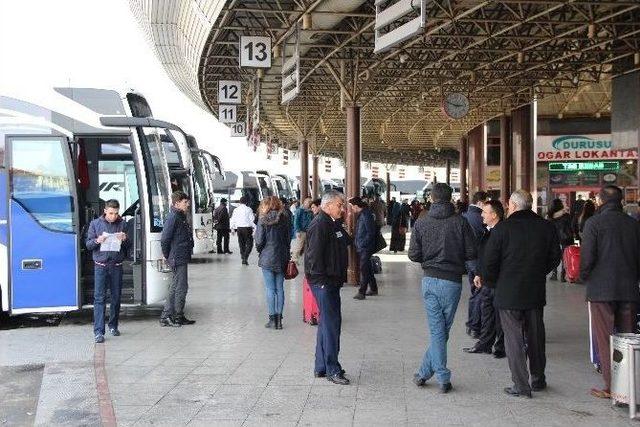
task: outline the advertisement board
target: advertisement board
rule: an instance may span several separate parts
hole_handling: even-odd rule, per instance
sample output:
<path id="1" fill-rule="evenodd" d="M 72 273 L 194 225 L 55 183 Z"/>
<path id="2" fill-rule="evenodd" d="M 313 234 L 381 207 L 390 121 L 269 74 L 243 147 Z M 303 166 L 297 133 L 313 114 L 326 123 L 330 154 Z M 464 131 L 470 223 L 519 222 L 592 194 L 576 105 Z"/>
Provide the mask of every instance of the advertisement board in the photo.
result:
<path id="1" fill-rule="evenodd" d="M 597 161 L 613 159 L 621 160 L 638 159 L 638 147 L 628 143 L 615 143 L 610 134 L 599 134 L 597 135 L 563 135 L 557 136 L 541 135 L 536 138 L 535 148 L 537 161 L 541 162 L 562 161 Z"/>

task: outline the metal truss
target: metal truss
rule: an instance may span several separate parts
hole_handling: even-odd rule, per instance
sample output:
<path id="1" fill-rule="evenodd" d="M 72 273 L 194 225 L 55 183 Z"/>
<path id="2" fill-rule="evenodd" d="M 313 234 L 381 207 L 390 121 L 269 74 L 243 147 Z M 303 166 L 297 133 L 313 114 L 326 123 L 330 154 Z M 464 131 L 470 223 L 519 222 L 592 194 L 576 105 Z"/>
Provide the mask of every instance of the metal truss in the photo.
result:
<path id="1" fill-rule="evenodd" d="M 178 0 L 164 4 L 193 17 L 180 19 L 189 57 L 181 60 L 192 68 L 176 67 L 179 56 L 163 62 L 180 88 L 195 101 L 206 106 L 213 114 L 217 113 L 217 80 L 226 79 L 252 81 L 257 71 L 238 67 L 238 42 L 240 35 L 271 35 L 274 57 L 285 37 L 299 21 L 301 26 L 300 51 L 301 93 L 287 106 L 280 105 L 280 58 L 275 58 L 272 68 L 265 71 L 261 86 L 261 125 L 265 132 L 278 137 L 281 144 L 294 148 L 300 138 L 312 138 L 323 143 L 318 145 L 322 154 L 343 156 L 346 137 L 345 105 L 361 105 L 363 159 L 394 163 L 422 164 L 454 157 L 461 136 L 478 125 L 537 99 L 540 114 L 550 116 L 605 116 L 610 114 L 610 80 L 615 76 L 640 69 L 640 1 L 468 0 L 434 0 L 428 2 L 427 23 L 424 33 L 383 54 L 373 55 L 375 11 L 372 0 L 237 0 L 222 2 L 215 0 Z M 159 26 L 163 16 L 150 0 L 131 0 L 134 10 L 153 40 L 160 57 L 168 51 L 159 44 L 166 27 Z M 470 100 L 471 111 L 463 120 L 451 121 L 440 111 L 443 94 L 453 91 L 465 92 Z M 200 45 L 202 54 L 195 59 L 193 52 Z M 238 109 L 241 119 L 246 112 L 243 106 Z M 157 21 L 143 19 L 152 15 Z"/>

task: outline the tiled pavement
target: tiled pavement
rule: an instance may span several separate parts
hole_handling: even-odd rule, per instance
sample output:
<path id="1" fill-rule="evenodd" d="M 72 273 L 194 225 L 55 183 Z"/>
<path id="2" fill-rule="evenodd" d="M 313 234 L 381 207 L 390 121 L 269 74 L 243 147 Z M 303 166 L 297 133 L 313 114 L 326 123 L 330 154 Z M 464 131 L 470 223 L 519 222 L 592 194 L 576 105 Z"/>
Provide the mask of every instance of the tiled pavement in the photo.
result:
<path id="1" fill-rule="evenodd" d="M 426 322 L 419 291 L 420 269 L 403 255 L 383 254 L 384 273 L 379 278 L 380 296 L 355 302 L 353 288 L 343 288 L 343 327 L 341 361 L 353 385 L 342 387 L 312 377 L 316 328 L 301 322 L 301 279 L 286 283 L 284 330 L 265 330 L 266 317 L 262 279 L 253 253 L 248 268 L 240 264 L 237 253 L 229 256 L 210 255 L 191 265 L 187 314 L 198 322 L 178 329 L 158 327 L 156 313 L 123 317 L 121 324 L 122 337 L 106 339 L 106 366 L 110 392 L 119 425 L 215 426 L 362 425 L 475 425 L 606 426 L 629 424 L 625 410 L 588 396 L 588 389 L 601 383 L 589 363 L 584 288 L 549 281 L 546 320 L 549 389 L 530 400 L 509 398 L 501 390 L 511 382 L 506 360 L 496 360 L 489 356 L 464 354 L 460 349 L 473 343 L 464 333 L 467 290 L 466 285 L 449 343 L 449 365 L 453 372 L 454 392 L 440 396 L 433 384 L 420 390 L 410 381 L 427 343 Z M 35 418 L 36 424 L 94 425 L 99 423 L 95 382 L 91 374 L 93 355 L 91 328 L 86 320 L 82 322 L 64 322 L 58 327 L 0 331 L 0 367 L 39 363 L 45 365 Z"/>

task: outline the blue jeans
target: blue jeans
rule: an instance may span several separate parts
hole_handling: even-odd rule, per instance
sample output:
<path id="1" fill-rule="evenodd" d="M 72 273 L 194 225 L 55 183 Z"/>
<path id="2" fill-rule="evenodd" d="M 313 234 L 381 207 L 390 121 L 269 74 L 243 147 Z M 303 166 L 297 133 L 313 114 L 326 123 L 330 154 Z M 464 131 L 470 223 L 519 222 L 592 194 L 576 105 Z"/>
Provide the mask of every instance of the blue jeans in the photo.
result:
<path id="1" fill-rule="evenodd" d="M 341 310 L 340 287 L 331 285 L 325 285 L 311 284 L 311 289 L 313 294 L 316 299 L 320 312 L 320 316 L 317 333 L 317 337 L 315 357 L 315 373 L 324 373 L 329 376 L 341 373 L 342 368 L 338 360 L 340 345 L 341 321 Z"/>
<path id="2" fill-rule="evenodd" d="M 284 305 L 284 290 L 283 286 L 284 280 L 284 272 L 277 272 L 263 268 L 262 270 L 265 284 L 267 307 L 268 307 L 269 315 L 282 314 Z"/>
<path id="3" fill-rule="evenodd" d="M 117 329 L 119 317 L 121 296 L 122 280 L 122 266 L 110 265 L 102 266 L 95 264 L 94 284 L 94 335 L 104 335 L 105 331 L 105 314 L 106 294 L 107 286 L 109 286 L 111 299 L 110 304 L 110 313 L 108 325 L 110 329 Z"/>
<path id="4" fill-rule="evenodd" d="M 423 277 L 422 282 L 422 291 L 430 334 L 430 344 L 424 356 L 418 375 L 424 379 L 430 379 L 435 373 L 438 383 L 443 384 L 450 382 L 451 372 L 447 367 L 447 343 L 461 294 L 461 283 L 429 277 Z"/>

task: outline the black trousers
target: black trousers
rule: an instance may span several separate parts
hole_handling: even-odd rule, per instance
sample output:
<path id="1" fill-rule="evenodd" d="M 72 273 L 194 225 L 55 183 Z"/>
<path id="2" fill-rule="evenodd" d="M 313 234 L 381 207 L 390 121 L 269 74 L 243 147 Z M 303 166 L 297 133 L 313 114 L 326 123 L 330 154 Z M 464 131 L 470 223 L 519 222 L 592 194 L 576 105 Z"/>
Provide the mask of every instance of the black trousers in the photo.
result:
<path id="1" fill-rule="evenodd" d="M 500 317 L 504 331 L 506 352 L 513 381 L 517 390 L 521 392 L 527 392 L 531 390 L 529 378 L 532 384 L 541 384 L 546 381 L 545 374 L 546 359 L 545 348 L 545 329 L 543 319 L 543 308 L 523 310 L 508 310 L 500 309 Z M 529 372 L 527 368 L 527 358 L 529 365 Z"/>
<path id="2" fill-rule="evenodd" d="M 367 252 L 358 253 L 360 274 L 360 282 L 359 293 L 364 294 L 366 293 L 368 286 L 372 292 L 378 292 L 377 282 L 374 275 L 372 267 L 371 258 L 373 254 Z"/>
<path id="3" fill-rule="evenodd" d="M 340 287 L 332 285 L 312 284 L 310 286 L 313 294 L 316 299 L 320 312 L 320 317 L 317 331 L 317 335 L 315 357 L 315 372 L 320 373 L 324 373 L 329 376 L 340 373 L 342 369 L 341 365 L 338 360 L 340 346 L 341 324 L 341 310 Z"/>
<path id="4" fill-rule="evenodd" d="M 494 289 L 486 287 L 481 287 L 479 294 L 480 302 L 481 328 L 480 337 L 477 346 L 480 348 L 491 350 L 495 344 L 495 352 L 504 352 L 504 334 L 501 325 L 499 311 L 495 308 L 494 301 Z"/>
<path id="5" fill-rule="evenodd" d="M 216 244 L 218 253 L 229 252 L 229 246 L 230 230 L 217 230 L 217 239 Z M 224 242 L 224 248 L 223 245 L 223 240 Z"/>
<path id="6" fill-rule="evenodd" d="M 238 227 L 237 230 L 237 235 L 240 251 L 241 259 L 246 262 L 252 250 L 253 244 L 253 227 Z"/>

